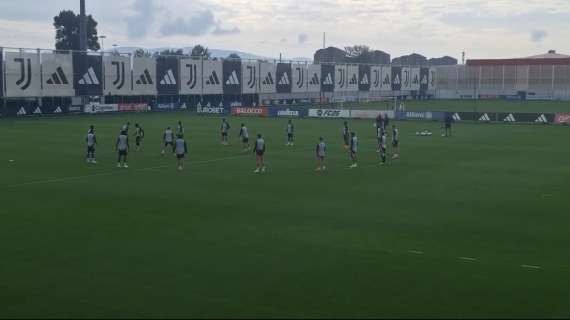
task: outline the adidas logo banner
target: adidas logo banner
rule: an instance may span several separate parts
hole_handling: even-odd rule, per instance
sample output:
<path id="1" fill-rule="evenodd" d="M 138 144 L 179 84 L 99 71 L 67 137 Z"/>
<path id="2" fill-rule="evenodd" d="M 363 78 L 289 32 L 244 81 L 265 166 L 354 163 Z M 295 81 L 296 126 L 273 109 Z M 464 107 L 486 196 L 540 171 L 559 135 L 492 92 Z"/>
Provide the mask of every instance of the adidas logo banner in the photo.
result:
<path id="1" fill-rule="evenodd" d="M 420 71 L 420 78 L 419 89 L 423 96 L 424 93 L 425 94 L 428 89 L 428 88 L 429 68 L 421 68 Z"/>
<path id="2" fill-rule="evenodd" d="M 291 64 L 287 63 L 278 63 L 276 69 L 276 78 L 278 81 L 276 87 L 276 93 L 292 93 L 292 88 L 291 79 L 292 69 Z"/>
<path id="3" fill-rule="evenodd" d="M 132 73 L 133 77 L 133 94 L 140 95 L 156 95 L 157 93 L 156 73 L 157 67 L 155 59 L 148 57 L 137 57 L 133 59 L 133 69 Z"/>
<path id="4" fill-rule="evenodd" d="M 400 67 L 391 67 L 392 90 L 393 91 L 401 91 L 402 89 L 402 85 L 401 81 L 402 77 L 402 68 Z"/>
<path id="5" fill-rule="evenodd" d="M 348 86 L 348 82 L 347 67 L 346 65 L 336 65 L 335 68 L 335 77 L 334 81 L 335 85 L 334 90 L 336 92 L 345 92 Z M 324 81 L 327 81 L 326 77 Z"/>
<path id="6" fill-rule="evenodd" d="M 59 54 L 42 54 L 42 75 L 43 79 L 42 90 L 42 95 L 55 97 L 62 96 L 74 96 L 75 92 L 73 84 L 73 59 L 71 54 L 66 54 L 63 53 Z"/>
<path id="7" fill-rule="evenodd" d="M 40 70 L 39 55 L 35 53 L 5 52 L 5 75 L 6 97 L 36 97 L 41 95 Z"/>
<path id="8" fill-rule="evenodd" d="M 490 116 L 486 113 L 483 113 L 478 119 L 478 121 L 488 122 L 492 121 L 491 120 Z"/>
<path id="9" fill-rule="evenodd" d="M 216 61 L 204 60 L 202 66 L 202 78 L 203 88 L 202 90 L 203 94 L 223 94 L 224 87 L 222 83 L 222 72 L 223 66 L 221 61 Z"/>
<path id="10" fill-rule="evenodd" d="M 346 75 L 347 79 L 346 88 L 347 91 L 358 91 L 359 89 L 359 66 L 357 65 L 348 65 L 346 69 Z"/>
<path id="11" fill-rule="evenodd" d="M 132 95 L 132 83 L 130 62 L 130 58 L 125 56 L 105 56 L 103 59 L 105 77 L 104 90 L 104 95 Z"/>
<path id="12" fill-rule="evenodd" d="M 242 76 L 242 68 L 240 60 L 223 60 L 223 93 L 225 94 L 238 95 L 242 93 L 242 86 L 241 82 Z"/>
<path id="13" fill-rule="evenodd" d="M 74 53 L 73 56 L 74 81 L 75 89 L 77 95 L 88 95 L 97 96 L 103 94 L 102 72 L 103 66 L 102 57 L 99 55 L 91 55 L 83 53 Z"/>
<path id="14" fill-rule="evenodd" d="M 309 92 L 320 92 L 321 88 L 321 65 L 316 65 L 310 64 L 309 66 L 308 64 L 307 75 L 307 81 L 308 79 L 307 90 Z"/>
<path id="15" fill-rule="evenodd" d="M 156 78 L 157 86 L 157 93 L 160 95 L 164 94 L 171 95 L 177 95 L 179 92 L 179 84 L 180 80 L 179 73 L 179 65 L 178 58 L 173 56 L 159 56 L 156 60 L 157 68 L 157 80 Z"/>
<path id="16" fill-rule="evenodd" d="M 389 66 L 383 66 L 381 69 L 381 75 L 382 73 L 381 80 L 381 84 L 380 89 L 383 91 L 391 91 L 392 89 L 392 68 Z"/>
<path id="17" fill-rule="evenodd" d="M 371 67 L 367 65 L 361 65 L 359 66 L 358 67 L 358 76 L 359 80 L 358 89 L 360 91 L 369 91 L 370 89 L 370 77 Z"/>
<path id="18" fill-rule="evenodd" d="M 335 65 L 321 65 L 321 92 L 333 92 L 335 87 Z"/>
<path id="19" fill-rule="evenodd" d="M 297 93 L 302 93 L 307 92 L 307 87 L 308 83 L 307 76 L 308 75 L 307 70 L 307 66 L 304 64 L 293 64 L 292 67 L 292 82 L 293 80 L 292 88 L 292 92 Z"/>
<path id="20" fill-rule="evenodd" d="M 247 94 L 253 94 L 259 92 L 259 67 L 258 63 L 252 62 L 242 62 L 242 93 Z"/>
<path id="21" fill-rule="evenodd" d="M 260 93 L 276 93 L 276 65 L 272 63 L 259 63 L 260 77 Z"/>
<path id="22" fill-rule="evenodd" d="M 536 119 L 534 122 L 537 123 L 549 123 L 553 121 L 549 121 L 549 120 L 544 114 L 540 114 Z"/>
<path id="23" fill-rule="evenodd" d="M 413 67 L 412 69 L 411 67 L 411 82 L 410 89 L 416 91 L 420 90 L 420 68 Z"/>
<path id="24" fill-rule="evenodd" d="M 505 122 L 509 122 L 513 123 L 517 121 L 516 120 L 513 114 L 511 114 L 513 113 L 509 114 L 505 116 L 503 114 L 503 121 Z"/>
<path id="25" fill-rule="evenodd" d="M 36 107 L 33 112 L 34 115 L 41 115 L 42 113 L 41 109 L 38 107 Z"/>
<path id="26" fill-rule="evenodd" d="M 27 113 L 24 107 L 20 107 L 16 114 L 18 116 L 22 116 L 27 115 Z"/>
<path id="27" fill-rule="evenodd" d="M 203 78 L 202 71 L 202 61 L 199 59 L 180 59 L 180 87 L 180 94 L 193 95 L 197 95 L 202 94 L 202 82 Z"/>
<path id="28" fill-rule="evenodd" d="M 459 114 L 458 113 L 454 113 L 452 117 L 454 121 L 460 121 L 462 120 Z"/>

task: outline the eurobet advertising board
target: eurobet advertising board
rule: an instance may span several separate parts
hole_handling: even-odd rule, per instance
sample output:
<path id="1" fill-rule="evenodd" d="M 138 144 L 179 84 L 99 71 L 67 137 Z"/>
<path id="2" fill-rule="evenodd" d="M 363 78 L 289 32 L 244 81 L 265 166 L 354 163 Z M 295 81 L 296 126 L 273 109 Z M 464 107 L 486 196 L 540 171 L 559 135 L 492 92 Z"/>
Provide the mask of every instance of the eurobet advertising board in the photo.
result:
<path id="1" fill-rule="evenodd" d="M 327 109 L 310 109 L 309 112 L 309 117 L 324 118 L 350 118 L 350 112 L 349 110 Z"/>
<path id="2" fill-rule="evenodd" d="M 196 111 L 199 115 L 200 114 L 223 115 L 228 113 L 228 108 L 226 108 L 221 104 L 216 106 L 212 106 L 209 102 L 204 105 L 203 106 L 200 102 L 196 107 Z"/>
<path id="3" fill-rule="evenodd" d="M 269 109 L 266 107 L 232 107 L 231 110 L 231 115 L 242 116 L 265 117 L 269 117 Z"/>

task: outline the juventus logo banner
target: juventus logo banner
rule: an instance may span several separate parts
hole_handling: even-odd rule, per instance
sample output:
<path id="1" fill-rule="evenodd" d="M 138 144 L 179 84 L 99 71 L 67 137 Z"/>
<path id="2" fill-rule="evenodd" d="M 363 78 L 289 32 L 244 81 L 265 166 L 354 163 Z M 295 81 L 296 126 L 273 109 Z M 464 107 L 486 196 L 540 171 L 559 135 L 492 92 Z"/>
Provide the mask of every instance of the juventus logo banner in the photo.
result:
<path id="1" fill-rule="evenodd" d="M 307 73 L 307 68 L 305 64 L 291 64 L 292 74 L 292 93 L 303 93 L 307 92 L 307 84 L 308 80 Z"/>
<path id="2" fill-rule="evenodd" d="M 240 95 L 242 92 L 242 88 L 241 81 L 242 77 L 241 72 L 241 60 L 223 60 L 223 94 L 234 95 Z"/>
<path id="3" fill-rule="evenodd" d="M 134 57 L 133 60 L 133 94 L 140 95 L 157 95 L 156 72 L 156 61 L 154 58 L 146 57 Z"/>
<path id="4" fill-rule="evenodd" d="M 359 65 L 358 70 L 359 77 L 358 75 L 359 82 L 358 87 L 359 91 L 370 91 L 371 84 L 370 80 L 370 76 L 371 68 L 369 65 Z"/>
<path id="5" fill-rule="evenodd" d="M 4 86 L 3 81 L 4 75 L 3 64 L 3 51 L 1 47 L 0 49 L 0 97 L 3 97 L 4 91 Z"/>
<path id="6" fill-rule="evenodd" d="M 381 89 L 383 77 L 382 79 L 382 70 L 381 66 L 370 66 L 370 91 L 380 91 Z"/>
<path id="7" fill-rule="evenodd" d="M 122 56 L 106 56 L 103 58 L 105 78 L 104 89 L 104 95 L 128 95 L 132 94 L 132 83 L 130 58 Z"/>
<path id="8" fill-rule="evenodd" d="M 383 91 L 391 91 L 392 89 L 392 68 L 389 66 L 382 66 L 381 69 L 381 83 L 380 90 Z"/>
<path id="9" fill-rule="evenodd" d="M 307 74 L 308 74 L 307 81 L 308 82 L 307 89 L 308 92 L 320 92 L 321 88 L 321 65 L 316 65 L 310 64 L 312 65 L 308 65 Z"/>
<path id="10" fill-rule="evenodd" d="M 259 92 L 259 66 L 257 62 L 242 62 L 242 93 L 247 94 L 254 94 Z"/>
<path id="11" fill-rule="evenodd" d="M 333 92 L 335 88 L 335 65 L 321 65 L 321 92 Z"/>
<path id="12" fill-rule="evenodd" d="M 401 90 L 411 90 L 411 68 L 409 67 L 402 67 L 402 76 L 401 80 L 402 84 L 401 86 Z"/>
<path id="13" fill-rule="evenodd" d="M 260 71 L 260 78 L 259 76 L 260 84 L 260 93 L 272 94 L 276 92 L 276 65 L 272 63 L 260 63 L 259 67 Z"/>
<path id="14" fill-rule="evenodd" d="M 5 67 L 6 79 L 6 97 L 36 97 L 41 95 L 40 68 L 39 54 L 35 53 L 19 53 L 7 52 L 6 55 Z"/>
<path id="15" fill-rule="evenodd" d="M 219 95 L 223 94 L 223 83 L 222 85 L 223 77 L 223 67 L 221 61 L 216 61 L 204 60 L 202 69 L 203 79 L 203 94 L 209 95 L 212 94 Z"/>
<path id="16" fill-rule="evenodd" d="M 420 68 L 414 67 L 412 68 L 411 69 L 411 90 L 415 91 L 419 91 L 420 87 Z"/>
<path id="17" fill-rule="evenodd" d="M 67 53 L 60 53 L 56 54 L 42 54 L 42 77 L 43 81 L 42 86 L 42 95 L 50 97 L 75 96 L 75 92 L 73 84 L 73 58 L 71 54 Z"/>
<path id="18" fill-rule="evenodd" d="M 100 96 L 103 92 L 103 86 L 102 69 L 103 67 L 101 55 L 90 55 L 83 53 L 73 53 L 74 84 L 77 96 Z"/>
<path id="19" fill-rule="evenodd" d="M 436 68 L 431 68 L 429 69 L 428 86 L 428 90 L 435 90 L 437 86 L 436 87 L 437 79 L 437 73 Z"/>
<path id="20" fill-rule="evenodd" d="M 180 59 L 180 76 L 181 80 L 180 89 L 180 94 L 187 95 L 198 95 L 202 94 L 202 60 L 198 59 Z"/>
<path id="21" fill-rule="evenodd" d="M 178 84 L 180 80 L 179 76 L 178 61 L 178 57 L 172 56 L 159 56 L 156 61 L 156 71 L 157 77 L 156 81 L 157 85 L 157 93 L 160 95 L 177 95 L 179 90 Z"/>
<path id="22" fill-rule="evenodd" d="M 346 91 L 348 86 L 347 65 L 336 65 L 335 68 L 335 81 L 336 79 L 334 91 L 337 92 L 342 92 Z"/>
<path id="23" fill-rule="evenodd" d="M 391 67 L 392 88 L 392 91 L 401 91 L 402 87 L 402 67 Z"/>
<path id="24" fill-rule="evenodd" d="M 359 69 L 358 65 L 348 65 L 346 70 L 347 74 L 346 90 L 349 91 L 358 91 L 359 89 Z"/>
<path id="25" fill-rule="evenodd" d="M 277 79 L 276 90 L 277 93 L 292 93 L 292 86 L 291 82 L 292 80 L 291 73 L 292 69 L 291 68 L 291 64 L 287 63 L 277 63 L 276 75 Z"/>
<path id="26" fill-rule="evenodd" d="M 421 68 L 420 71 L 420 91 L 423 96 L 427 91 L 428 89 L 429 69 L 429 68 Z"/>

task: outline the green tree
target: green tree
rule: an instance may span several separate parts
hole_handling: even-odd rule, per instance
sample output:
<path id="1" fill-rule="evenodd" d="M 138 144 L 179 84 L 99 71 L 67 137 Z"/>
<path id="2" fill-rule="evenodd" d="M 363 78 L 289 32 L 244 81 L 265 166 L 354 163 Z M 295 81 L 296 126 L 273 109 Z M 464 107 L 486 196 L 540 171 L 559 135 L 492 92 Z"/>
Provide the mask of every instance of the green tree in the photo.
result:
<path id="1" fill-rule="evenodd" d="M 133 53 L 135 57 L 141 58 L 142 57 L 150 57 L 152 56 L 150 52 L 141 48 L 139 48 Z"/>
<path id="2" fill-rule="evenodd" d="M 159 53 L 155 54 L 156 55 L 174 56 L 184 56 L 184 53 L 182 49 L 173 50 L 171 49 L 167 49 L 165 50 L 164 50 Z"/>
<path id="3" fill-rule="evenodd" d="M 227 60 L 241 60 L 241 58 L 238 54 L 234 53 L 231 53 L 227 58 Z"/>
<path id="4" fill-rule="evenodd" d="M 209 59 L 211 56 L 211 54 L 208 48 L 201 45 L 195 45 L 191 52 L 191 56 L 196 58 L 198 57 L 202 57 L 205 59 Z"/>
<path id="5" fill-rule="evenodd" d="M 58 50 L 80 50 L 80 17 L 70 10 L 64 10 L 54 17 L 54 26 L 56 31 L 55 40 L 55 48 Z M 97 51 L 101 48 L 98 40 L 97 29 L 98 24 L 90 14 L 87 18 L 87 48 L 93 51 Z"/>
<path id="6" fill-rule="evenodd" d="M 346 62 L 351 63 L 365 63 L 369 62 L 370 58 L 370 47 L 369 47 L 365 45 L 357 45 L 353 46 L 345 47 L 346 57 Z"/>

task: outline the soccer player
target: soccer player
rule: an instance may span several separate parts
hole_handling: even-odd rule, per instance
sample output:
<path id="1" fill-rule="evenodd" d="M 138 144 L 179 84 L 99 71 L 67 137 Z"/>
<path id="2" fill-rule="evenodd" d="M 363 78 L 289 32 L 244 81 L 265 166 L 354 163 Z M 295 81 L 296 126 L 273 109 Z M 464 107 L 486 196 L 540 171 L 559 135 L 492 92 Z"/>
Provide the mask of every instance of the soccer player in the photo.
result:
<path id="1" fill-rule="evenodd" d="M 86 159 L 87 163 L 89 163 L 96 164 L 97 162 L 95 159 L 95 147 L 97 144 L 97 140 L 95 135 L 94 128 L 92 125 L 89 130 L 86 138 L 87 148 L 87 155 Z"/>
<path id="2" fill-rule="evenodd" d="M 385 134 L 389 127 L 389 124 L 390 120 L 387 113 L 385 115 L 384 113 L 383 123 L 383 127 Z"/>
<path id="3" fill-rule="evenodd" d="M 122 133 L 123 131 L 127 133 L 127 135 L 129 130 L 130 124 L 130 122 L 126 122 L 128 123 L 124 124 L 121 130 Z"/>
<path id="4" fill-rule="evenodd" d="M 185 132 L 184 128 L 181 121 L 178 121 L 177 127 L 176 130 L 176 136 L 178 137 L 180 135 L 184 136 Z"/>
<path id="5" fill-rule="evenodd" d="M 392 128 L 392 145 L 393 155 L 392 159 L 398 159 L 400 158 L 399 149 L 399 130 L 396 126 L 395 123 Z"/>
<path id="6" fill-rule="evenodd" d="M 178 163 L 178 170 L 181 171 L 183 170 L 183 161 L 185 157 L 188 153 L 187 143 L 186 142 L 183 138 L 183 134 L 178 134 L 177 138 L 174 145 L 174 148 Z"/>
<path id="7" fill-rule="evenodd" d="M 376 127 L 377 145 L 377 152 L 380 153 L 381 151 L 381 149 L 382 139 L 385 134 L 385 130 L 383 125 Z M 383 120 L 382 121 L 383 123 Z"/>
<path id="8" fill-rule="evenodd" d="M 316 147 L 317 169 L 316 167 L 315 171 L 320 172 L 324 172 L 326 169 L 325 157 L 326 151 L 326 145 L 323 138 L 321 137 L 320 137 Z"/>
<path id="9" fill-rule="evenodd" d="M 241 126 L 239 134 L 240 135 L 238 136 L 242 138 L 243 148 L 244 152 L 248 152 L 250 150 L 249 141 L 249 135 L 248 130 L 244 123 L 242 123 Z"/>
<path id="10" fill-rule="evenodd" d="M 355 132 L 352 132 L 351 134 L 350 145 L 350 152 L 352 163 L 353 164 L 349 167 L 352 168 L 356 168 L 358 167 L 357 162 L 358 141 L 358 140 L 357 136 Z"/>
<path id="11" fill-rule="evenodd" d="M 257 140 L 256 140 L 253 152 L 255 153 L 256 157 L 256 168 L 254 172 L 254 173 L 265 172 L 266 170 L 265 164 L 264 161 L 264 156 L 266 149 L 265 141 L 264 140 L 261 134 L 257 134 Z"/>
<path id="12" fill-rule="evenodd" d="M 287 137 L 287 146 L 293 146 L 294 144 L 294 126 L 291 119 L 288 122 L 286 129 Z"/>
<path id="13" fill-rule="evenodd" d="M 453 119 L 451 113 L 446 113 L 444 117 L 444 122 L 442 126 L 442 137 L 451 137 L 452 133 L 452 125 Z"/>
<path id="14" fill-rule="evenodd" d="M 224 118 L 222 119 L 221 130 L 222 144 L 224 145 L 228 145 L 228 134 L 230 127 L 230 126 L 226 119 Z"/>
<path id="15" fill-rule="evenodd" d="M 143 129 L 137 122 L 135 125 L 135 135 L 134 133 L 136 146 L 136 151 L 140 151 L 142 148 L 142 141 L 144 137 L 145 134 Z"/>
<path id="16" fill-rule="evenodd" d="M 118 152 L 118 162 L 117 167 L 129 168 L 126 162 L 127 160 L 127 156 L 129 148 L 129 143 L 128 136 L 126 131 L 122 131 L 117 140 L 116 147 L 116 148 Z"/>
<path id="17" fill-rule="evenodd" d="M 347 121 L 344 121 L 344 125 L 342 131 L 343 138 L 344 144 L 344 148 L 347 149 L 349 148 L 350 142 L 350 132 L 349 128 L 348 123 Z"/>
<path id="18" fill-rule="evenodd" d="M 163 144 L 162 155 L 166 154 L 165 153 L 165 149 L 168 147 L 172 147 L 174 151 L 174 134 L 171 128 L 169 127 L 168 126 L 163 135 Z"/>
<path id="19" fill-rule="evenodd" d="M 94 126 L 92 125 L 91 124 L 88 130 L 88 134 L 91 133 L 95 132 L 94 131 Z"/>
<path id="20" fill-rule="evenodd" d="M 380 165 L 382 166 L 386 164 L 387 156 L 387 145 L 386 140 L 387 142 L 386 134 L 385 130 L 381 130 L 381 135 L 379 139 L 380 155 L 381 161 Z"/>
<path id="21" fill-rule="evenodd" d="M 376 128 L 383 128 L 384 126 L 382 113 L 379 113 L 375 120 Z"/>

